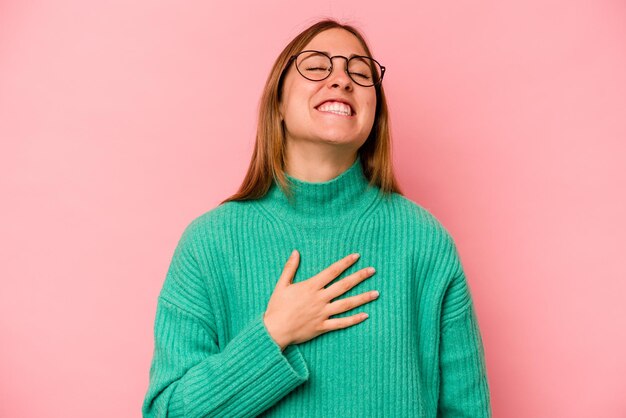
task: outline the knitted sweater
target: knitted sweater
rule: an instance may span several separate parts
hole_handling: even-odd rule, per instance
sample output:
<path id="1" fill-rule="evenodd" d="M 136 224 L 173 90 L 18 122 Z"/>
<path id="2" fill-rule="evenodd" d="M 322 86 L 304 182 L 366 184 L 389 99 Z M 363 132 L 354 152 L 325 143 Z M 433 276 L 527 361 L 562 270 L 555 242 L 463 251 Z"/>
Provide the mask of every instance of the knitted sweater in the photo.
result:
<path id="1" fill-rule="evenodd" d="M 452 235 L 424 208 L 397 193 L 385 197 L 377 186 L 369 186 L 359 157 L 350 168 L 327 182 L 306 182 L 287 175 L 294 184 L 296 200 L 293 206 L 275 182 L 262 199 L 224 203 L 195 218 L 187 225 L 177 245 L 157 301 L 154 328 L 154 349 L 149 384 L 142 408 L 144 417 L 441 417 L 488 417 L 492 415 L 482 339 L 470 291 Z M 356 251 L 362 256 L 331 283 L 367 266 L 376 267 L 376 273 L 338 297 L 343 298 L 378 289 L 379 298 L 330 318 L 346 317 L 365 311 L 370 318 L 346 328 L 329 331 L 303 343 L 288 345 L 282 352 L 264 325 L 263 315 L 288 256 L 294 248 L 300 250 L 300 263 L 292 283 L 307 280 L 336 261 Z"/>

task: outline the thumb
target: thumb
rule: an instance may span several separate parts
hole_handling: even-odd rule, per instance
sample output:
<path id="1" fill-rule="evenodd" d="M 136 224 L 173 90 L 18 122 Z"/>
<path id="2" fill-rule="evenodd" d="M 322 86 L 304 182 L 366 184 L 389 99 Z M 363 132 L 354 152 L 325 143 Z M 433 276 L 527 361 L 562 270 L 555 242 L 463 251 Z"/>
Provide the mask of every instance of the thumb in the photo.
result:
<path id="1" fill-rule="evenodd" d="M 286 263 L 281 274 L 277 283 L 277 286 L 281 286 L 285 287 L 291 284 L 294 276 L 299 264 L 299 252 L 294 249 Z"/>

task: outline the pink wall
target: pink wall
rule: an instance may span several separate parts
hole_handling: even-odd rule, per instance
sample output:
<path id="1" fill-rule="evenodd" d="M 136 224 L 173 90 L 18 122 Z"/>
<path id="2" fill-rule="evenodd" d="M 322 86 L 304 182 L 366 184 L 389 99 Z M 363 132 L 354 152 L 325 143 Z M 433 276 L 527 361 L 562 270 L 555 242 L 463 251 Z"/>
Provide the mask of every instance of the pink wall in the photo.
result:
<path id="1" fill-rule="evenodd" d="M 282 2 L 158 2 L 6 1 L 0 3 L 0 141 L 1 244 L 0 327 L 0 417 L 138 417 L 148 381 L 156 300 L 177 240 L 186 224 L 234 191 L 243 177 L 252 151 L 258 100 L 271 63 L 288 40 L 319 17 L 332 16 L 364 29 L 376 56 L 388 69 L 384 82 L 391 110 L 396 171 L 407 196 L 432 211 L 455 236 L 473 293 L 484 339 L 495 417 L 626 417 L 626 270 L 624 266 L 626 216 L 626 6 L 620 1 L 553 0 L 460 2 L 328 1 L 317 7 Z"/>

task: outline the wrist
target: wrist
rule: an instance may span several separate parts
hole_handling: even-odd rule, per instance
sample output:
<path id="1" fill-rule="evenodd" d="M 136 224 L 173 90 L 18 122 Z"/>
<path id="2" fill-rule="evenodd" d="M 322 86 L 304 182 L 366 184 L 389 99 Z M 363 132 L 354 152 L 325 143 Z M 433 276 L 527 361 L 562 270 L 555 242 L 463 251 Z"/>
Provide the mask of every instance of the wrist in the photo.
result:
<path id="1" fill-rule="evenodd" d="M 264 324 L 269 334 L 272 339 L 279 347 L 282 352 L 290 344 L 288 338 L 284 334 L 280 332 L 280 330 L 275 329 L 271 321 L 268 321 L 264 313 L 263 320 Z"/>

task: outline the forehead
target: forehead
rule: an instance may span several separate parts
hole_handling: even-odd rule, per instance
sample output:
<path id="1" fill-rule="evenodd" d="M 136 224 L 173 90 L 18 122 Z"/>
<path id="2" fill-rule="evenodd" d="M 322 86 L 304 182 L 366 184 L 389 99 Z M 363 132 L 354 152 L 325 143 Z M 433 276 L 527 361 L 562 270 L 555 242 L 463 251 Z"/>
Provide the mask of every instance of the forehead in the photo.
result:
<path id="1" fill-rule="evenodd" d="M 302 50 L 310 49 L 322 51 L 329 53 L 329 55 L 340 55 L 349 56 L 354 54 L 359 55 L 367 55 L 364 49 L 356 36 L 346 30 L 338 28 L 333 28 L 324 31 L 316 35 Z"/>

